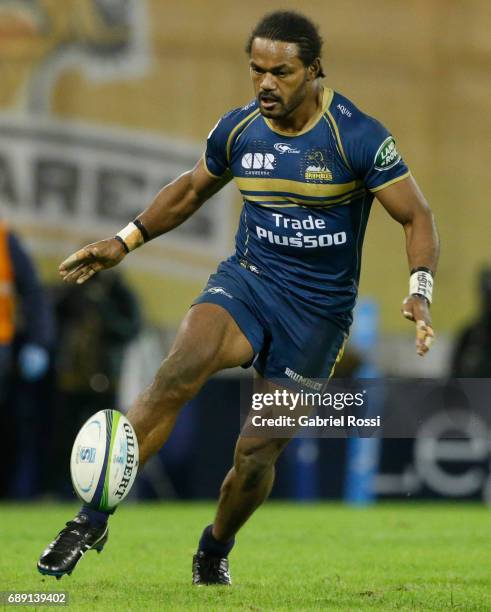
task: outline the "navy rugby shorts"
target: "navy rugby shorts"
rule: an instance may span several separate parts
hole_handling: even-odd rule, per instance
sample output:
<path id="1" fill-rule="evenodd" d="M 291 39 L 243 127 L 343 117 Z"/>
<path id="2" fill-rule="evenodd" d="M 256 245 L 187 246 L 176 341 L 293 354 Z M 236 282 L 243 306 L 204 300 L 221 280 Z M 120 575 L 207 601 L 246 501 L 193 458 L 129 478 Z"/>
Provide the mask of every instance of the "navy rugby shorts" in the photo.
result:
<path id="1" fill-rule="evenodd" d="M 236 259 L 232 258 L 221 263 L 215 273 L 211 275 L 205 288 L 193 304 L 210 303 L 219 305 L 228 311 L 251 344 L 255 354 L 253 361 L 243 367 L 253 365 L 260 375 L 268 379 L 302 378 L 313 379 L 328 379 L 341 356 L 348 330 L 333 318 L 312 312 L 303 301 L 269 279 L 254 271 L 254 266 L 244 267 Z"/>

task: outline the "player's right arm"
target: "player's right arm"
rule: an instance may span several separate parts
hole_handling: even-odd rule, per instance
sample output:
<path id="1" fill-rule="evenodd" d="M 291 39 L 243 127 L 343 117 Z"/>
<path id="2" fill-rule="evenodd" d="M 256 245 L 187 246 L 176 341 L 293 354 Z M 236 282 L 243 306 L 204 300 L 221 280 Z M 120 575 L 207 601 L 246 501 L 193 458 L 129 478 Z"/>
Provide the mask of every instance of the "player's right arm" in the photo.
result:
<path id="1" fill-rule="evenodd" d="M 143 226 L 147 239 L 151 239 L 163 234 L 175 228 L 196 212 L 203 203 L 223 187 L 232 178 L 227 171 L 220 177 L 214 176 L 209 172 L 202 157 L 193 169 L 183 173 L 173 181 L 162 188 L 148 207 L 137 218 Z M 69 282 L 83 283 L 100 270 L 111 268 L 121 262 L 129 251 L 138 246 L 137 241 L 143 242 L 143 236 L 138 228 L 133 228 L 133 236 L 129 228 L 124 240 L 117 238 L 105 239 L 88 245 L 68 257 L 59 267 L 59 273 L 63 280 Z"/>
<path id="2" fill-rule="evenodd" d="M 202 204 L 223 187 L 230 180 L 231 176 L 228 172 L 221 178 L 212 176 L 206 169 L 203 157 L 192 170 L 184 173 L 161 190 L 150 205 L 138 218 L 146 229 L 149 235 L 149 239 L 159 236 L 175 228 L 198 210 Z"/>

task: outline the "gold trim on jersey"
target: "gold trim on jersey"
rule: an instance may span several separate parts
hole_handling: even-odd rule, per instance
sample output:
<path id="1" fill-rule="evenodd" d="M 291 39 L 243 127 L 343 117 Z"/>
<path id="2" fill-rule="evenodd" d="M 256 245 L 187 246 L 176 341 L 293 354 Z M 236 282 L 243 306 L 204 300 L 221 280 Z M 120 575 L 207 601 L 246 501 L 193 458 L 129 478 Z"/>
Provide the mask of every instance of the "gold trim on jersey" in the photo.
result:
<path id="1" fill-rule="evenodd" d="M 317 207 L 324 207 L 343 204 L 351 202 L 355 198 L 360 197 L 366 192 L 364 186 L 363 188 L 356 190 L 342 196 L 328 200 L 314 202 L 300 197 L 288 196 L 265 196 L 243 195 L 243 198 L 249 201 L 254 202 L 266 207 L 277 207 L 282 205 L 280 204 L 274 204 L 271 202 L 283 202 L 285 206 L 299 206 L 316 208 Z"/>
<path id="2" fill-rule="evenodd" d="M 363 186 L 363 181 L 353 181 L 346 183 L 330 184 L 308 183 L 285 179 L 263 177 L 259 178 L 253 177 L 235 177 L 236 183 L 240 191 L 286 192 L 292 195 L 287 197 L 297 197 L 306 196 L 327 198 L 333 196 L 345 195 Z"/>
<path id="3" fill-rule="evenodd" d="M 259 205 L 260 206 L 266 208 L 289 208 L 296 207 L 294 208 L 303 207 L 302 205 L 293 203 L 289 203 L 285 201 L 283 201 L 283 203 L 274 204 L 270 204 L 258 202 L 255 203 Z"/>
<path id="4" fill-rule="evenodd" d="M 344 206 L 349 204 L 355 199 L 350 196 L 349 198 L 341 202 L 334 204 L 328 204 L 322 203 L 313 205 L 302 203 L 285 203 L 271 204 L 256 202 L 257 205 L 266 208 L 289 208 L 293 207 L 309 209 L 323 209 L 330 208 L 334 206 Z"/>
<path id="5" fill-rule="evenodd" d="M 257 115 L 253 117 L 240 133 L 237 138 L 235 142 L 236 143 L 239 141 L 242 136 L 251 125 L 261 116 L 259 112 Z"/>
<path id="6" fill-rule="evenodd" d="M 328 380 L 329 382 L 334 374 L 336 367 L 339 363 L 343 357 L 345 349 L 349 335 L 345 333 L 345 337 L 343 342 L 339 350 L 335 360 L 332 366 L 329 375 Z"/>
<path id="7" fill-rule="evenodd" d="M 400 176 L 388 181 L 385 183 L 381 185 L 371 189 L 370 190 L 373 194 L 387 187 L 404 179 L 409 177 L 411 173 L 408 170 L 407 172 Z"/>
<path id="8" fill-rule="evenodd" d="M 244 210 L 244 222 L 246 234 L 246 239 L 244 244 L 245 248 L 244 256 L 248 254 L 249 231 L 248 228 L 247 216 L 247 212 L 248 211 Z"/>
<path id="9" fill-rule="evenodd" d="M 332 126 L 336 140 L 339 151 L 342 157 L 344 162 L 349 170 L 353 171 L 349 163 L 343 147 L 338 126 L 332 114 L 328 107 L 323 115 L 323 116 L 327 123 Z M 326 115 L 330 118 L 330 123 L 326 117 Z"/>
<path id="10" fill-rule="evenodd" d="M 230 153 L 232 141 L 233 137 L 240 128 L 249 120 L 255 115 L 259 114 L 259 109 L 256 109 L 248 115 L 233 128 L 229 134 L 226 146 L 226 151 L 227 161 L 230 165 Z"/>
<path id="11" fill-rule="evenodd" d="M 283 136 L 293 137 L 302 135 L 311 130 L 320 120 L 329 107 L 333 98 L 334 92 L 331 88 L 325 88 L 324 86 L 322 96 L 321 109 L 309 120 L 302 130 L 295 132 L 287 132 L 275 128 L 269 119 L 265 117 L 263 117 L 266 124 L 273 132 Z"/>

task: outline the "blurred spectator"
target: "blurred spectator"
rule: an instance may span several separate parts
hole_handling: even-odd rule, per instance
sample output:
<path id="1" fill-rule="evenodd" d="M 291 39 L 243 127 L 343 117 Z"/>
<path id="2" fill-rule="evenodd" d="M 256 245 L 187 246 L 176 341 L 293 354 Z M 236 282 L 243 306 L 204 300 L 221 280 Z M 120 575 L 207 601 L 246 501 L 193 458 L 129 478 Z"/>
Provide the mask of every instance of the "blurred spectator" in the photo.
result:
<path id="1" fill-rule="evenodd" d="M 0 222 L 0 429 L 9 434 L 3 437 L 7 447 L 5 455 L 7 459 L 0 476 L 0 494 L 25 497 L 29 497 L 39 484 L 39 468 L 42 458 L 43 398 L 39 390 L 50 364 L 50 349 L 54 341 L 54 319 L 50 304 L 38 278 L 33 262 L 19 239 L 4 222 Z"/>
<path id="2" fill-rule="evenodd" d="M 484 378 L 491 377 L 491 267 L 485 266 L 480 270 L 478 288 L 480 296 L 480 313 L 476 320 L 464 329 L 459 335 L 453 353 L 451 365 L 451 376 L 465 378 Z"/>
<path id="3" fill-rule="evenodd" d="M 34 265 L 18 237 L 8 229 L 5 223 L 0 222 L 0 401 L 5 402 L 12 366 L 14 340 L 17 333 L 22 329 L 23 343 L 17 355 L 17 365 L 20 375 L 25 381 L 32 382 L 39 380 L 47 371 L 49 364 L 49 347 L 53 344 L 54 332 L 52 312 L 36 273 Z"/>
<path id="4" fill-rule="evenodd" d="M 107 271 L 82 285 L 65 284 L 55 291 L 55 307 L 59 332 L 56 363 L 57 395 L 52 447 L 54 452 L 52 464 L 61 467 L 54 475 L 55 482 L 50 484 L 60 493 L 67 494 L 71 491 L 67 469 L 72 445 L 79 428 L 91 415 L 100 410 L 116 408 L 118 388 L 125 349 L 141 330 L 141 316 L 138 300 L 117 271 Z"/>

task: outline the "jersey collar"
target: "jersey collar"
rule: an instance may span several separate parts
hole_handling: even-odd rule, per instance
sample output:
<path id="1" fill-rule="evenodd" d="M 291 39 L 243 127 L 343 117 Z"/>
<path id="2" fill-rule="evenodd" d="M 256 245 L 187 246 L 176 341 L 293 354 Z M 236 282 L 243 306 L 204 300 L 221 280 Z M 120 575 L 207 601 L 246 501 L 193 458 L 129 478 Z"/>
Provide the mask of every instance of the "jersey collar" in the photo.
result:
<path id="1" fill-rule="evenodd" d="M 304 134 L 312 129 L 319 121 L 331 103 L 334 93 L 332 89 L 324 87 L 321 108 L 308 122 L 301 131 L 295 132 L 285 132 L 275 128 L 267 117 L 263 117 L 263 119 L 269 128 L 274 132 L 280 135 L 288 137 L 295 137 Z"/>

